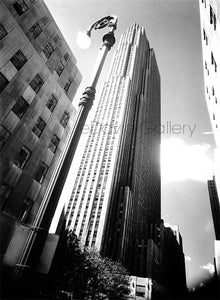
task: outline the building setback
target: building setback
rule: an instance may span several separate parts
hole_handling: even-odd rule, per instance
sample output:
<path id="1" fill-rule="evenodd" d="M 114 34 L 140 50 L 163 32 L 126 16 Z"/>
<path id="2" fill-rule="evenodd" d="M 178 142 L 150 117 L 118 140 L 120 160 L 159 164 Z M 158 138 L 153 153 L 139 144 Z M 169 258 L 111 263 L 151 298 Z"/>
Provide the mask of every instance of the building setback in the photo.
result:
<path id="1" fill-rule="evenodd" d="M 32 225 L 42 218 L 47 207 L 44 197 L 48 187 L 52 181 L 68 139 L 76 110 L 72 103 L 73 98 L 81 81 L 81 75 L 76 65 L 76 60 L 45 4 L 40 0 L 2 0 L 0 4 L 0 102 L 1 109 L 0 122 L 0 145 L 1 157 L 0 164 L 1 168 L 0 187 L 0 221 L 1 255 L 3 265 L 13 267 L 26 267 L 18 264 L 24 246 L 30 233 L 40 230 Z M 53 204 L 55 210 L 56 203 Z"/>

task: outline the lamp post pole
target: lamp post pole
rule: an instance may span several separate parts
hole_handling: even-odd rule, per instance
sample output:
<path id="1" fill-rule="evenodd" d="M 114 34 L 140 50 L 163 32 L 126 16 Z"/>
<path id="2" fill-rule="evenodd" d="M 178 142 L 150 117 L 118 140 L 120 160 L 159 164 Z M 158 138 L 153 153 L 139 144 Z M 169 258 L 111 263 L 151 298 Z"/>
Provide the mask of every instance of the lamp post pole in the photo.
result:
<path id="1" fill-rule="evenodd" d="M 91 25 L 87 32 L 87 34 L 90 38 L 92 29 L 100 29 L 108 26 L 109 32 L 103 36 L 103 42 L 94 71 L 91 81 L 83 93 L 79 103 L 79 108 L 75 118 L 74 126 L 72 130 L 65 150 L 58 164 L 57 169 L 51 180 L 40 206 L 34 222 L 28 236 L 21 255 L 17 263 L 16 274 L 18 278 L 22 277 L 23 270 L 30 270 L 34 262 L 36 265 L 36 257 L 42 249 L 50 226 L 51 220 L 54 214 L 61 194 L 75 153 L 81 134 L 89 112 L 92 106 L 96 91 L 96 86 L 108 52 L 115 43 L 114 31 L 116 30 L 117 24 L 117 16 L 108 16 L 103 18 Z"/>

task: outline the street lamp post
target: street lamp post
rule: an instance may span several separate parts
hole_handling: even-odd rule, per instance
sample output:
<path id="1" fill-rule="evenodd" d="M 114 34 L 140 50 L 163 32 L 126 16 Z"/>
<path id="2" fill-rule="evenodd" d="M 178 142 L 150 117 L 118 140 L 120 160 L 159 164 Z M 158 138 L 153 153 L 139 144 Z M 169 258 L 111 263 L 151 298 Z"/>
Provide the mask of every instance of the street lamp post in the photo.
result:
<path id="1" fill-rule="evenodd" d="M 79 103 L 79 107 L 73 128 L 65 150 L 58 164 L 57 169 L 51 180 L 41 204 L 28 236 L 21 255 L 18 261 L 16 272 L 17 278 L 21 277 L 24 269 L 29 271 L 29 266 L 32 266 L 32 262 L 36 260 L 36 253 L 39 253 L 42 248 L 48 233 L 49 227 L 61 194 L 74 156 L 80 137 L 88 115 L 94 100 L 96 91 L 96 86 L 108 52 L 115 43 L 114 31 L 116 30 L 117 24 L 117 16 L 108 16 L 99 20 L 90 26 L 91 27 L 87 30 L 87 34 L 90 38 L 92 29 L 100 29 L 108 26 L 109 32 L 103 36 L 103 42 L 93 74 L 90 83 L 83 93 Z"/>

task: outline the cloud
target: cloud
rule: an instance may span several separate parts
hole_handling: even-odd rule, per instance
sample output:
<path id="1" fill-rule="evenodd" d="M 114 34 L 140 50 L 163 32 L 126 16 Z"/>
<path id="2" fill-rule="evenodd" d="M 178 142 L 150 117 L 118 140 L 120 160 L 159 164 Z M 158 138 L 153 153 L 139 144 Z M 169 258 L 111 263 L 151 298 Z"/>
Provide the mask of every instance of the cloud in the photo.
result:
<path id="1" fill-rule="evenodd" d="M 215 273 L 214 272 L 214 265 L 210 263 L 209 263 L 206 265 L 200 266 L 201 269 L 206 270 L 211 274 Z"/>
<path id="2" fill-rule="evenodd" d="M 189 262 L 193 259 L 189 256 L 185 256 L 185 261 L 187 262 Z"/>
<path id="3" fill-rule="evenodd" d="M 212 160 L 212 147 L 208 144 L 201 144 L 189 145 L 185 144 L 183 140 L 178 138 L 171 138 L 161 143 L 161 168 L 162 182 L 164 183 L 182 181 L 191 180 L 204 182 L 211 178 L 214 170 L 214 164 Z"/>

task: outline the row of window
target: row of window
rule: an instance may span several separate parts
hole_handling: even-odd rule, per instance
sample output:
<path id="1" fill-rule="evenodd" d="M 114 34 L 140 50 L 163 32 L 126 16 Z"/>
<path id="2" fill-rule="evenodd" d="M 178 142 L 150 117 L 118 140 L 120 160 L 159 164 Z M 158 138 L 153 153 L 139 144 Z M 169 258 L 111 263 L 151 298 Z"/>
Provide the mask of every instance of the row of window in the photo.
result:
<path id="1" fill-rule="evenodd" d="M 14 57 L 11 57 L 10 61 L 14 66 L 17 70 L 18 71 L 22 68 L 27 61 L 27 59 L 21 50 L 19 50 L 12 56 Z M 7 85 L 8 85 L 9 81 L 2 73 L 1 71 L 0 73 L 0 93 L 4 90 Z"/>
<path id="2" fill-rule="evenodd" d="M 215 31 L 216 29 L 217 20 L 216 15 L 213 9 L 212 10 L 212 6 L 210 4 L 209 11 L 210 24 L 213 24 L 214 28 Z M 206 9 L 206 0 L 202 0 L 202 3 L 204 3 Z"/>
<path id="3" fill-rule="evenodd" d="M 11 135 L 11 134 L 4 126 L 0 126 L 0 150 L 1 150 L 8 140 Z M 32 131 L 39 137 L 46 125 L 46 124 L 40 117 L 37 122 L 34 126 Z M 52 138 L 48 147 L 54 154 L 60 142 L 60 139 L 55 133 Z M 21 164 L 17 165 L 22 169 L 23 169 L 24 165 L 19 165 Z"/>
<path id="4" fill-rule="evenodd" d="M 27 61 L 27 59 L 21 50 L 18 50 L 15 54 L 10 60 L 11 62 L 17 70 L 18 71 L 20 70 Z M 39 74 L 36 74 L 36 75 L 30 83 L 30 85 L 35 92 L 38 93 L 44 82 L 43 81 Z M 7 85 L 8 85 L 9 81 L 2 73 L 1 71 L 0 73 L 0 93 L 4 90 Z M 70 78 L 65 85 L 64 87 L 64 91 L 67 93 L 69 89 L 72 82 L 72 81 Z M 56 70 L 59 76 L 61 74 L 65 66 L 62 62 L 62 68 L 61 65 Z M 66 59 L 68 59 L 69 55 L 67 52 Z"/>
<path id="5" fill-rule="evenodd" d="M 29 160 L 32 153 L 28 148 L 24 146 L 17 155 L 14 161 L 14 164 L 21 169 L 24 169 L 25 166 L 28 161 Z M 41 161 L 38 166 L 37 170 L 35 174 L 34 179 L 40 183 L 42 183 L 46 175 L 49 168 L 45 163 Z"/>

